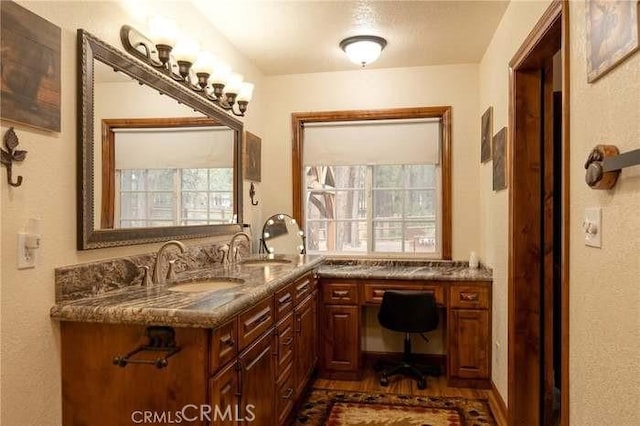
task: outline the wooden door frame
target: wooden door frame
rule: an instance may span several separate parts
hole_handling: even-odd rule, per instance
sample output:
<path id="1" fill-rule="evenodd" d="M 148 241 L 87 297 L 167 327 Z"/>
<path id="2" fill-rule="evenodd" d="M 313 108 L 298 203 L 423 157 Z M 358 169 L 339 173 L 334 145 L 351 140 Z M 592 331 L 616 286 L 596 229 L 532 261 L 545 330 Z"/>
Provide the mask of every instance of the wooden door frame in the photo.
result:
<path id="1" fill-rule="evenodd" d="M 509 425 L 530 424 L 539 412 L 539 406 L 532 402 L 531 393 L 540 389 L 540 367 L 532 357 L 539 350 L 541 342 L 539 330 L 543 315 L 540 311 L 542 300 L 538 284 L 541 278 L 538 268 L 541 250 L 539 221 L 542 214 L 540 206 L 541 189 L 540 178 L 541 171 L 539 158 L 542 147 L 539 140 L 542 135 L 541 117 L 527 111 L 527 107 L 536 108 L 542 100 L 538 94 L 527 98 L 526 92 L 533 93 L 540 88 L 540 79 L 532 69 L 540 68 L 540 61 L 550 56 L 561 46 L 562 66 L 562 186 L 561 201 L 562 207 L 561 264 L 561 336 L 561 425 L 569 426 L 569 182 L 569 70 L 569 13 L 567 0 L 554 0 L 538 22 L 510 62 L 509 111 L 509 238 L 508 277 L 508 421 Z"/>

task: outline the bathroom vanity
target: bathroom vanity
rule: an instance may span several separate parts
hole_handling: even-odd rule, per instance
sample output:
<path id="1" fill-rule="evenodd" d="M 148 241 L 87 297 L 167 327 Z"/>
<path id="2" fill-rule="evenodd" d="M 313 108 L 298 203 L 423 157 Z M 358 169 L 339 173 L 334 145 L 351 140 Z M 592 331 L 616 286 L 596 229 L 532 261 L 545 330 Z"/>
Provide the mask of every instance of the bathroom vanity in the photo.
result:
<path id="1" fill-rule="evenodd" d="M 315 271 L 322 258 L 297 256 L 279 256 L 277 261 L 256 259 L 208 269 L 197 274 L 183 274 L 187 280 L 177 284 L 157 284 L 149 287 L 133 286 L 99 295 L 60 303 L 52 308 L 52 317 L 61 320 L 63 419 L 65 425 L 92 424 L 131 424 L 150 415 L 167 423 L 190 420 L 192 424 L 235 424 L 239 421 L 252 421 L 262 425 L 284 424 L 308 383 L 317 361 L 317 296 Z M 228 288 L 212 291 L 193 291 L 190 284 L 223 283 L 231 277 Z"/>
<path id="2" fill-rule="evenodd" d="M 385 291 L 391 289 L 423 290 L 433 292 L 438 303 L 446 312 L 446 372 L 450 386 L 485 387 L 490 382 L 491 272 L 483 268 L 470 270 L 465 262 L 443 262 L 372 260 L 328 260 L 320 256 L 280 255 L 274 259 L 244 258 L 235 263 L 179 272 L 177 282 L 144 286 L 137 284 L 138 275 L 124 288 L 104 289 L 105 271 L 121 271 L 110 281 L 126 281 L 128 261 L 102 266 L 100 271 L 87 267 L 84 273 L 71 267 L 56 271 L 59 303 L 50 310 L 52 317 L 61 321 L 63 420 L 64 425 L 93 424 L 130 424 L 148 417 L 166 423 L 182 421 L 200 425 L 237 424 L 251 421 L 261 425 L 287 424 L 316 370 L 322 377 L 357 380 L 363 367 L 361 342 L 362 314 L 365 307 L 378 305 Z M 83 291 L 79 283 L 84 275 L 86 282 Z M 89 283 L 100 276 L 101 283 Z"/>

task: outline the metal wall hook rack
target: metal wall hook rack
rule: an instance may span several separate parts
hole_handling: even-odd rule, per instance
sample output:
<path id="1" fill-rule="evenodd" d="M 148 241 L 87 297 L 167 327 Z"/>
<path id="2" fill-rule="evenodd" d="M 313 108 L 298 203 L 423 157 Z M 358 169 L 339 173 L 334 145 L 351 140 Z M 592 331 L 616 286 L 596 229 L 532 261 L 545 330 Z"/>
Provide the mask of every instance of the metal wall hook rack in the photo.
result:
<path id="1" fill-rule="evenodd" d="M 18 176 L 16 181 L 13 181 L 12 174 L 12 167 L 14 162 L 22 162 L 26 157 L 27 151 L 16 149 L 19 143 L 18 137 L 15 133 L 14 128 L 10 127 L 5 133 L 4 138 L 4 144 L 6 148 L 0 148 L 0 153 L 1 155 L 0 160 L 1 164 L 7 168 L 7 179 L 10 186 L 17 187 L 21 186 L 23 180 L 23 176 Z"/>
<path id="2" fill-rule="evenodd" d="M 113 361 L 114 365 L 121 367 L 125 367 L 129 364 L 144 364 L 153 365 L 159 369 L 164 368 L 168 366 L 168 358 L 178 353 L 181 349 L 175 342 L 175 332 L 172 327 L 160 326 L 149 326 L 146 331 L 146 335 L 148 339 L 147 345 L 142 345 L 123 356 L 116 356 Z M 165 356 L 152 359 L 132 359 L 132 357 L 141 352 L 165 352 Z"/>
<path id="3" fill-rule="evenodd" d="M 585 181 L 592 189 L 610 189 L 614 187 L 617 182 L 618 176 L 623 168 L 640 165 L 640 149 L 633 150 L 620 155 L 618 148 L 614 145 L 607 145 L 601 144 L 594 147 L 587 159 L 584 166 L 586 170 Z"/>
<path id="4" fill-rule="evenodd" d="M 254 206 L 256 206 L 260 203 L 256 200 L 254 200 L 254 198 L 256 195 L 255 184 L 252 182 L 250 186 L 250 188 L 249 195 L 251 200 L 251 204 Z"/>

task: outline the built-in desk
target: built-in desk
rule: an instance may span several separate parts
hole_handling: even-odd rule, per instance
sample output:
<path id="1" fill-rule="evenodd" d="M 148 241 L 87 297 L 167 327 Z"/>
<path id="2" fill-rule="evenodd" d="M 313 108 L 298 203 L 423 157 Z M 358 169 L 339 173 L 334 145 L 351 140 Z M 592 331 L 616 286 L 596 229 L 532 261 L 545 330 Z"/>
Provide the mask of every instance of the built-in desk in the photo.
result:
<path id="1" fill-rule="evenodd" d="M 380 304 L 386 290 L 419 290 L 433 293 L 437 303 L 444 311 L 446 374 L 450 386 L 490 388 L 491 348 L 491 271 L 484 269 L 469 269 L 465 262 L 365 261 L 334 261 L 320 267 L 319 272 L 320 282 L 321 307 L 319 311 L 320 331 L 319 375 L 326 378 L 354 380 L 359 378 L 363 364 L 363 354 L 361 342 L 363 308 Z"/>

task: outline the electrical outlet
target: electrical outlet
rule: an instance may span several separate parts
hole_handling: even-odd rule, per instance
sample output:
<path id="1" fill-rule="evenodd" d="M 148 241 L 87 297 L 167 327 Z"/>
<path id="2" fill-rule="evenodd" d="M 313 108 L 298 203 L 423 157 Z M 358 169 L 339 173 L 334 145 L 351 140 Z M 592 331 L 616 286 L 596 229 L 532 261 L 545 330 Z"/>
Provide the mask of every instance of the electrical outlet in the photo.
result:
<path id="1" fill-rule="evenodd" d="M 37 250 L 31 250 L 27 247 L 29 236 L 29 234 L 25 233 L 19 233 L 17 241 L 17 268 L 22 269 L 35 268 L 36 262 L 36 256 Z"/>

